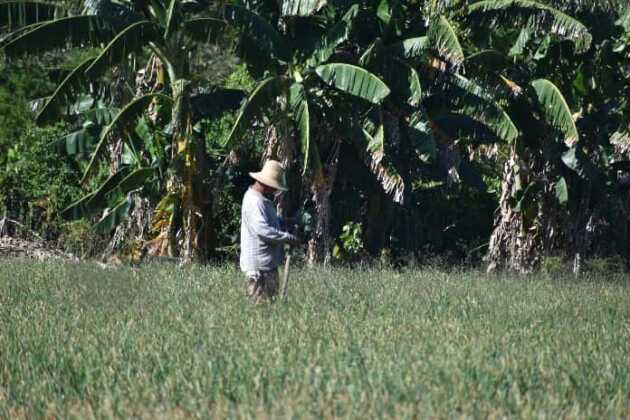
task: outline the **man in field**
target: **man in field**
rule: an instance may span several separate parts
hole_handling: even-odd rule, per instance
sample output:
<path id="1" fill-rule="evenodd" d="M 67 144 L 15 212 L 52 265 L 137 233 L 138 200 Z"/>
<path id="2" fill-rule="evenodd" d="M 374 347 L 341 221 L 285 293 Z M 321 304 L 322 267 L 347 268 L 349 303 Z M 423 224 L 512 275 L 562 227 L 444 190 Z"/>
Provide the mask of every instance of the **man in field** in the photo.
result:
<path id="1" fill-rule="evenodd" d="M 268 160 L 261 171 L 249 174 L 255 181 L 245 193 L 242 204 L 240 269 L 246 274 L 248 280 L 247 293 L 256 302 L 266 299 L 273 300 L 277 294 L 279 281 L 278 266 L 282 263 L 283 255 L 283 247 L 285 243 L 297 243 L 297 238 L 293 235 L 280 229 L 280 221 L 272 200 L 274 195 L 279 191 L 287 191 L 284 179 L 284 171 L 280 163 L 273 160 Z"/>

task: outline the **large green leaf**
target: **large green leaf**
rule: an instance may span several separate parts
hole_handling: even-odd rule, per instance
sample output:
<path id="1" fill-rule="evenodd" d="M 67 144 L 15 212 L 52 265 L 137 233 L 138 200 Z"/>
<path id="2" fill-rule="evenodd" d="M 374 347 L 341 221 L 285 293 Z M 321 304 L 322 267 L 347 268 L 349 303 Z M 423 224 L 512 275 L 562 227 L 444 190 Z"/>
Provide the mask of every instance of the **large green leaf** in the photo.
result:
<path id="1" fill-rule="evenodd" d="M 436 99 L 447 103 L 451 108 L 454 113 L 467 116 L 485 125 L 499 138 L 507 142 L 513 142 L 519 135 L 519 131 L 508 114 L 503 109 L 495 100 L 492 94 L 470 80 L 458 75 L 450 75 L 445 80 L 441 94 L 436 95 Z"/>
<path id="2" fill-rule="evenodd" d="M 100 76 L 113 66 L 120 63 L 131 53 L 138 51 L 143 47 L 147 46 L 149 42 L 156 40 L 159 36 L 158 28 L 155 24 L 149 21 L 141 21 L 132 24 L 123 29 L 103 50 L 86 71 L 89 76 L 94 77 Z"/>
<path id="3" fill-rule="evenodd" d="M 119 200 L 121 196 L 112 197 L 111 193 L 129 172 L 128 167 L 123 167 L 110 176 L 99 186 L 93 191 L 85 195 L 75 202 L 71 204 L 61 212 L 62 217 L 69 220 L 75 220 L 86 217 L 91 217 L 99 211 L 114 204 L 114 202 Z M 114 201 L 110 201 L 113 197 Z"/>
<path id="4" fill-rule="evenodd" d="M 147 109 L 150 104 L 155 100 L 165 101 L 171 103 L 172 99 L 170 97 L 160 94 L 155 93 L 144 95 L 135 99 L 119 112 L 109 125 L 104 128 L 102 132 L 98 143 L 93 153 L 89 163 L 83 175 L 82 182 L 85 182 L 94 171 L 98 162 L 102 157 L 109 142 L 114 134 L 122 132 L 129 129 L 134 126 Z"/>
<path id="5" fill-rule="evenodd" d="M 107 208 L 115 207 L 131 191 L 144 187 L 149 179 L 157 172 L 154 167 L 140 168 L 130 172 L 126 166 L 118 171 L 107 179 L 95 190 L 73 203 L 62 211 L 62 217 L 73 220 L 90 217 Z"/>
<path id="6" fill-rule="evenodd" d="M 231 148 L 240 136 L 250 128 L 252 127 L 256 118 L 273 108 L 274 103 L 279 96 L 283 95 L 286 88 L 286 79 L 279 77 L 270 77 L 259 82 L 246 101 L 242 105 L 235 123 L 226 142 L 225 147 Z"/>
<path id="7" fill-rule="evenodd" d="M 446 17 L 440 15 L 439 18 L 435 19 L 431 22 L 427 36 L 429 45 L 436 50 L 440 57 L 441 57 L 454 66 L 461 64 L 464 60 L 465 56 L 455 31 L 453 27 Z"/>
<path id="8" fill-rule="evenodd" d="M 390 91 L 386 84 L 373 74 L 364 69 L 353 65 L 342 63 L 332 63 L 317 67 L 316 72 L 321 79 L 326 83 L 349 94 L 359 97 L 375 104 L 379 104 L 389 95 Z"/>
<path id="9" fill-rule="evenodd" d="M 300 83 L 295 83 L 290 87 L 289 98 L 289 102 L 292 112 L 292 118 L 295 123 L 300 142 L 304 162 L 303 175 L 310 169 L 314 176 L 320 176 L 322 171 L 322 167 L 319 154 L 316 145 L 311 142 L 311 119 L 309 109 L 308 98 L 304 86 Z"/>
<path id="10" fill-rule="evenodd" d="M 325 6 L 327 2 L 326 0 L 282 0 L 282 16 L 309 16 L 315 13 Z"/>
<path id="11" fill-rule="evenodd" d="M 95 57 L 89 57 L 78 65 L 57 87 L 51 96 L 47 100 L 39 112 L 36 118 L 37 124 L 41 125 L 55 121 L 62 115 L 63 108 L 76 99 L 79 93 L 84 92 L 89 87 L 90 81 L 85 75 L 85 71 L 92 63 Z"/>
<path id="12" fill-rule="evenodd" d="M 489 23 L 494 27 L 503 27 L 508 26 L 520 28 L 531 28 L 537 33 L 546 35 L 553 34 L 574 41 L 578 51 L 587 51 L 591 44 L 592 38 L 586 26 L 579 21 L 554 8 L 539 2 L 530 0 L 484 0 L 469 5 L 469 16 L 471 21 L 483 25 Z"/>
<path id="13" fill-rule="evenodd" d="M 81 118 L 86 121 L 99 126 L 109 125 L 111 122 L 120 111 L 120 109 L 115 107 L 99 107 L 97 108 L 91 108 L 81 112 L 80 115 Z"/>
<path id="14" fill-rule="evenodd" d="M 181 0 L 170 0 L 168 7 L 166 10 L 166 16 L 164 38 L 167 40 L 173 30 L 173 28 L 177 25 L 177 21 L 178 15 L 177 5 Z"/>
<path id="15" fill-rule="evenodd" d="M 38 1 L 9 1 L 7 2 L 0 2 L 0 27 L 6 26 L 10 27 L 23 26 L 46 21 L 54 19 L 60 10 L 59 5 Z"/>
<path id="16" fill-rule="evenodd" d="M 26 32 L 6 43 L 3 48 L 8 57 L 12 57 L 49 51 L 59 49 L 89 46 L 98 46 L 108 41 L 116 35 L 111 24 L 96 16 L 72 16 L 43 23 Z"/>
<path id="17" fill-rule="evenodd" d="M 57 153 L 70 156 L 79 155 L 84 155 L 88 153 L 96 143 L 98 135 L 94 127 L 86 127 L 71 133 L 51 143 L 50 145 Z"/>
<path id="18" fill-rule="evenodd" d="M 387 47 L 387 49 L 390 53 L 407 59 L 420 58 L 424 57 L 426 53 L 430 50 L 431 44 L 428 36 L 422 36 L 420 37 L 409 38 L 395 43 Z"/>
<path id="19" fill-rule="evenodd" d="M 337 47 L 347 40 L 350 35 L 355 17 L 357 16 L 359 10 L 358 5 L 355 4 L 347 11 L 339 22 L 335 23 L 317 43 L 314 49 L 313 55 L 309 60 L 308 64 L 314 67 L 327 61 L 334 53 Z"/>
<path id="20" fill-rule="evenodd" d="M 545 79 L 539 79 L 530 83 L 544 118 L 547 123 L 558 130 L 563 135 L 565 144 L 571 147 L 579 140 L 579 134 L 568 105 L 564 97 L 558 88 L 551 82 Z"/>
<path id="21" fill-rule="evenodd" d="M 401 6 L 400 1 L 396 0 L 380 0 L 376 11 L 377 17 L 381 20 L 388 30 L 396 30 L 398 33 L 398 24 L 403 12 Z"/>
<path id="22" fill-rule="evenodd" d="M 228 5 L 224 7 L 224 18 L 231 24 L 239 28 L 241 32 L 254 42 L 256 47 L 263 50 L 273 58 L 285 61 L 289 60 L 290 54 L 289 47 L 284 38 L 269 22 L 257 14 L 243 7 L 234 5 Z"/>

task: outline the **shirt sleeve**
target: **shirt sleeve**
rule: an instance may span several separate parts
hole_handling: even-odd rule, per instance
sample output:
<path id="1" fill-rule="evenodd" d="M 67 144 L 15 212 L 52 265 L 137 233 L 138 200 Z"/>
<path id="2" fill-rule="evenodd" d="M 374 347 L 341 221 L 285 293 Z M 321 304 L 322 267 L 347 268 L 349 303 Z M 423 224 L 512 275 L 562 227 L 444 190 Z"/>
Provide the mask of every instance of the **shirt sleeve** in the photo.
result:
<path id="1" fill-rule="evenodd" d="M 290 235 L 286 232 L 284 232 L 276 228 L 269 223 L 269 218 L 265 211 L 264 203 L 260 202 L 254 202 L 247 212 L 248 224 L 252 230 L 262 241 L 273 244 L 279 244 L 289 241 Z"/>

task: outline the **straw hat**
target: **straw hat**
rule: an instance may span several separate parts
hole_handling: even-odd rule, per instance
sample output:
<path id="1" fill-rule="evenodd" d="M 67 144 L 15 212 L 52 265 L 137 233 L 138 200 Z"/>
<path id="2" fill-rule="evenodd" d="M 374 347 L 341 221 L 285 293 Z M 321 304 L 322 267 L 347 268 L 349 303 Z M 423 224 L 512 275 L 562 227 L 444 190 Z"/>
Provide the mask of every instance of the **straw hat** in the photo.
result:
<path id="1" fill-rule="evenodd" d="M 262 170 L 259 172 L 248 173 L 252 178 L 269 187 L 282 191 L 287 191 L 288 189 L 284 181 L 284 169 L 278 161 L 273 160 L 269 160 L 265 162 Z"/>

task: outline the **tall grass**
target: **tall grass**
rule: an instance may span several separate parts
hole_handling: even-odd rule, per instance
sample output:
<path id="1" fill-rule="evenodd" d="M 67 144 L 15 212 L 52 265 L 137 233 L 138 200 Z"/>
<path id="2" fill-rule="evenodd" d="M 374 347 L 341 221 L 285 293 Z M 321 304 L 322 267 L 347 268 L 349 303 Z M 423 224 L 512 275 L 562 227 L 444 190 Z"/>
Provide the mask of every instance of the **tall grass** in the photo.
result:
<path id="1" fill-rule="evenodd" d="M 30 263 L 0 260 L 0 417 L 139 417 L 143 418 L 302 417 L 504 417 L 630 417 L 630 283 L 625 278 L 580 280 L 489 277 L 474 272 L 446 273 L 435 271 L 293 271 L 289 304 L 252 306 L 245 298 L 243 277 L 233 268 L 181 268 L 162 266 L 106 271 L 89 264 Z"/>

